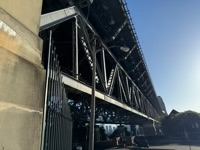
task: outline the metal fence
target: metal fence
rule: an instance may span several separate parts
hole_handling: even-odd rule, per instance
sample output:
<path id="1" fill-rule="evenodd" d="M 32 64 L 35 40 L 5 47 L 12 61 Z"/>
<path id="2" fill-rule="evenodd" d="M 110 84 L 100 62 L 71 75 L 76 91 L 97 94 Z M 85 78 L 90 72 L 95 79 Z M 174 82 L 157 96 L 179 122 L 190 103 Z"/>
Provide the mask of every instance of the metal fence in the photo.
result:
<path id="1" fill-rule="evenodd" d="M 43 131 L 42 144 L 41 149 L 44 150 L 71 150 L 72 148 L 72 121 L 70 112 L 68 104 L 67 96 L 65 90 L 64 85 L 62 82 L 61 69 L 60 71 L 59 61 L 55 51 L 55 48 L 52 41 L 52 33 L 50 30 L 49 47 L 48 57 L 47 72 L 46 88 L 45 101 L 44 114 L 43 127 Z"/>

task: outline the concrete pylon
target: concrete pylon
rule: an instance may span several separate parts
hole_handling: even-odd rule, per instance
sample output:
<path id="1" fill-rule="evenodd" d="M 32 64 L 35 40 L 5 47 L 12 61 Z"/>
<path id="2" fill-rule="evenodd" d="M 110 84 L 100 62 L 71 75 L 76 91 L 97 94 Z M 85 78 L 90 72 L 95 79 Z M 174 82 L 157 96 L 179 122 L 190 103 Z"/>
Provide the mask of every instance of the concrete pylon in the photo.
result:
<path id="1" fill-rule="evenodd" d="M 38 36 L 39 26 L 41 13 L 42 1 L 38 0 L 31 1 L 27 0 L 4 0 L 0 2 L 0 149 L 19 150 L 39 150 L 40 147 L 42 123 L 45 82 L 45 71 L 41 66 L 42 40 Z"/>

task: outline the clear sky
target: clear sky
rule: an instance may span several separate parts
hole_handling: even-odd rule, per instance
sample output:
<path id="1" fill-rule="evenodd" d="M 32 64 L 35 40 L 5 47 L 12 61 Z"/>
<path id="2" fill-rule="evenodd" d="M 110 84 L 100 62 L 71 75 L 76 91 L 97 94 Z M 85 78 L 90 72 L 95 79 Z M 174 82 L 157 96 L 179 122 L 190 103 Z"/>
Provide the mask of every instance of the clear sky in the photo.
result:
<path id="1" fill-rule="evenodd" d="M 173 109 L 182 112 L 182 111 L 191 110 L 200 112 L 200 0 L 126 0 L 128 5 L 139 40 L 146 60 L 157 95 L 159 95 L 164 99 L 168 114 Z"/>

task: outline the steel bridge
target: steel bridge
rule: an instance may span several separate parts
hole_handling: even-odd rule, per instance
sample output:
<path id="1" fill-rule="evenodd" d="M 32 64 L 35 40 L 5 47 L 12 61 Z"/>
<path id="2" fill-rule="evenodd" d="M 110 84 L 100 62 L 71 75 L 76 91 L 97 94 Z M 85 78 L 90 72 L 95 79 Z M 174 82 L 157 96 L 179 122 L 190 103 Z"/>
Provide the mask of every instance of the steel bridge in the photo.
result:
<path id="1" fill-rule="evenodd" d="M 75 121 L 82 122 L 87 122 L 91 121 L 91 112 L 96 112 L 95 119 L 96 123 L 142 124 L 145 122 L 153 122 L 159 123 L 159 118 L 164 115 L 160 105 L 141 49 L 125 0 L 96 0 L 92 1 L 88 0 L 75 0 L 63 1 L 61 0 L 57 2 L 44 0 L 40 25 L 40 37 L 44 40 L 43 59 L 44 68 L 48 66 L 47 64 L 49 47 L 49 40 L 51 37 L 56 54 L 58 58 L 62 76 L 62 82 L 64 83 L 72 115 Z M 91 108 L 91 96 L 94 103 L 92 106 L 96 105 L 95 109 Z M 52 33 L 50 37 L 49 33 Z"/>
<path id="2" fill-rule="evenodd" d="M 48 30 L 53 30 L 53 35 L 54 43 L 60 61 L 60 65 L 62 69 L 63 81 L 65 84 L 69 95 L 73 100 L 73 96 L 78 95 L 91 95 L 92 87 L 92 72 L 94 63 L 92 54 L 95 52 L 96 60 L 96 69 L 95 76 L 96 88 L 95 95 L 101 105 L 107 105 L 122 109 L 147 119 L 155 121 L 158 117 L 163 115 L 163 113 L 158 102 L 156 93 L 153 86 L 146 63 L 145 62 L 133 24 L 126 4 L 124 0 L 103 1 L 102 0 L 91 3 L 89 1 L 73 2 L 74 6 L 71 6 L 69 1 L 69 7 L 64 9 L 56 10 L 47 9 L 49 5 L 44 5 L 43 12 L 44 13 L 41 17 L 40 32 L 41 36 L 44 40 L 44 55 L 43 60 L 45 60 L 45 45 Z"/>
<path id="3" fill-rule="evenodd" d="M 0 145 L 2 149 L 31 150 L 71 150 L 76 142 L 82 143 L 84 150 L 89 146 L 89 150 L 94 150 L 94 137 L 98 141 L 106 139 L 106 134 L 100 131 L 105 130 L 98 124 L 104 124 L 107 128 L 109 123 L 119 127 L 113 133 L 110 139 L 116 138 L 117 139 L 126 133 L 132 139 L 131 135 L 136 135 L 139 128 L 144 130 L 145 135 L 155 135 L 160 127 L 160 118 L 166 114 L 162 111 L 165 109 L 161 97 L 157 97 L 133 24 L 127 5 L 125 0 L 36 0 L 32 1 L 22 0 L 17 1 L 0 1 L 0 49 L 1 53 L 0 58 L 0 117 Z M 126 132 L 125 125 L 130 128 L 130 133 Z M 115 134 L 120 129 L 120 133 Z"/>

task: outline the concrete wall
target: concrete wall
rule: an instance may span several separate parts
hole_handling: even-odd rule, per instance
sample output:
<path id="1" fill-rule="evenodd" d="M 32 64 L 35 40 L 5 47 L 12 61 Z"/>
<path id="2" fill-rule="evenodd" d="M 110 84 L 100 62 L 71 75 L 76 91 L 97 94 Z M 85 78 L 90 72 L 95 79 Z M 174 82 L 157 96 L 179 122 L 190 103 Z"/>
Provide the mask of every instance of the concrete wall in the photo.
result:
<path id="1" fill-rule="evenodd" d="M 36 0 L 28 1 L 30 0 L 16 0 L 18 1 L 10 0 L 0 0 L 0 6 L 5 9 L 0 9 L 0 149 L 5 150 L 39 150 L 40 148 L 42 124 L 43 109 L 45 85 L 45 71 L 41 65 L 41 57 L 42 43 L 41 39 L 37 36 L 39 23 L 41 5 L 42 1 Z"/>
<path id="2" fill-rule="evenodd" d="M 4 49 L 0 48 L 0 102 L 0 149 L 17 150 L 39 150 L 40 142 L 43 108 L 44 89 L 45 81 L 45 74 L 44 70 L 23 59 Z"/>
<path id="3" fill-rule="evenodd" d="M 0 7 L 17 20 L 27 28 L 31 31 L 37 35 L 39 30 L 39 26 L 38 22 L 40 21 L 41 10 L 42 0 L 6 0 L 0 0 Z"/>

